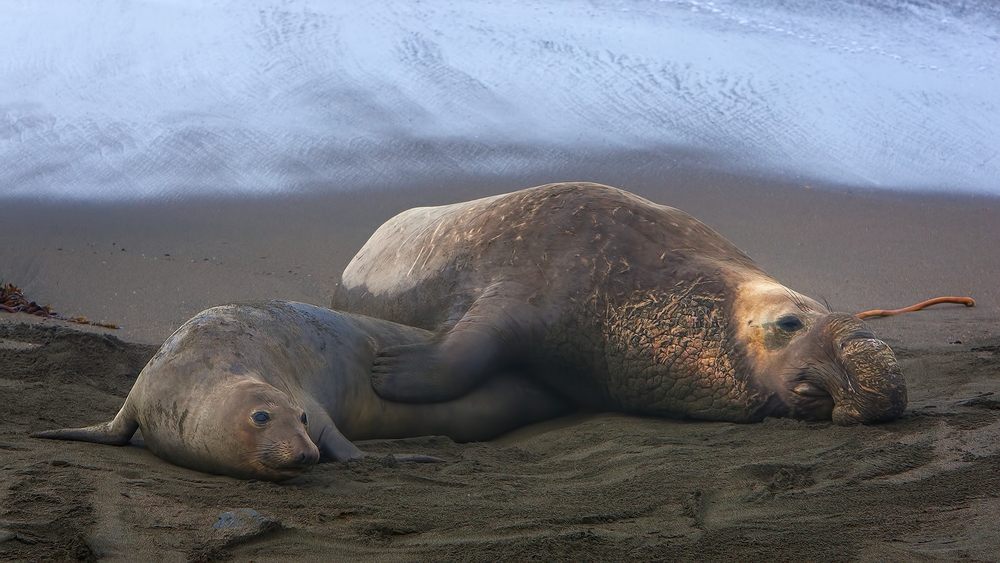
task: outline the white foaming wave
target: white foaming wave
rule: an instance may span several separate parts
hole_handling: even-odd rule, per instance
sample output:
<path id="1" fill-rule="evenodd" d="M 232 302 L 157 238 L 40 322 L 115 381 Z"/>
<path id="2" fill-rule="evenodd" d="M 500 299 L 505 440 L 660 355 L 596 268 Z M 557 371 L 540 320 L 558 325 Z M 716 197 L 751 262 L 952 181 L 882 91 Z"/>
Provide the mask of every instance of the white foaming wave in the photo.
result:
<path id="1" fill-rule="evenodd" d="M 879 187 L 1000 193 L 999 13 L 988 4 L 966 4 L 962 12 L 946 4 L 897 2 L 874 7 L 836 1 L 796 8 L 771 0 L 751 2 L 646 1 L 469 3 L 457 1 L 355 3 L 291 2 L 278 7 L 260 0 L 212 4 L 190 1 L 121 3 L 97 0 L 90 2 L 11 3 L 0 23 L 0 186 L 4 195 L 128 199 L 186 193 L 268 193 L 326 184 L 332 189 L 405 181 L 415 174 L 496 173 L 546 169 L 552 154 L 593 154 L 635 149 L 688 148 L 712 153 L 732 171 L 791 173 L 824 181 Z"/>

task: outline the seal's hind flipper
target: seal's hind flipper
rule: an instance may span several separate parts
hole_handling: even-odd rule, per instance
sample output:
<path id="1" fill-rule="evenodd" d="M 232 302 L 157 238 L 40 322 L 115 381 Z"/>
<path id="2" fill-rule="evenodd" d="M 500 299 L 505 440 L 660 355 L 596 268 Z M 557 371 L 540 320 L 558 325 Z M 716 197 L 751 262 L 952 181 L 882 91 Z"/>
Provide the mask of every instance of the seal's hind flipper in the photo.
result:
<path id="1" fill-rule="evenodd" d="M 109 445 L 122 446 L 128 443 L 139 426 L 136 420 L 120 415 L 110 421 L 87 427 L 77 428 L 69 428 L 36 432 L 29 435 L 32 437 L 50 439 L 69 440 L 91 442 Z"/>

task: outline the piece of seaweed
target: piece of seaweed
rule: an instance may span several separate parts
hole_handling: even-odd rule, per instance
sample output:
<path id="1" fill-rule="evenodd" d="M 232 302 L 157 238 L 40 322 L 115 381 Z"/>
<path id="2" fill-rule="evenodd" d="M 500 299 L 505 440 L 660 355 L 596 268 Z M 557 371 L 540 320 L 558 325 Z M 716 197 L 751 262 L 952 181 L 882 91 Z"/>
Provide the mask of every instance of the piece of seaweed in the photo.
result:
<path id="1" fill-rule="evenodd" d="M 55 319 L 78 324 L 84 324 L 113 329 L 119 329 L 118 324 L 91 321 L 83 317 L 67 317 L 60 315 L 48 305 L 40 305 L 34 301 L 30 301 L 24 297 L 22 289 L 13 284 L 0 281 L 0 311 L 13 313 L 22 312 L 36 316 Z"/>

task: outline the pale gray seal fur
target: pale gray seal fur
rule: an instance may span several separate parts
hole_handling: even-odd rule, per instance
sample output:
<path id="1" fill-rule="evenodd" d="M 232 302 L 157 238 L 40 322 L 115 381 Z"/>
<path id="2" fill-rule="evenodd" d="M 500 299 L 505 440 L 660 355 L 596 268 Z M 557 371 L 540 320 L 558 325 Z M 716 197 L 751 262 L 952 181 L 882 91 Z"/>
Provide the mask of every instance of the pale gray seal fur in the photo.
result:
<path id="1" fill-rule="evenodd" d="M 459 399 L 438 404 L 409 404 L 386 401 L 375 394 L 370 386 L 370 368 L 379 348 L 427 342 L 430 332 L 390 322 L 342 313 L 299 303 L 277 301 L 219 306 L 202 311 L 171 335 L 141 372 L 115 419 L 91 427 L 40 432 L 33 436 L 125 445 L 139 428 L 147 447 L 156 455 L 175 464 L 210 473 L 278 481 L 294 477 L 319 460 L 350 460 L 362 454 L 350 440 L 442 435 L 461 441 L 485 440 L 522 425 L 556 416 L 568 410 L 565 401 L 532 381 L 507 373 Z"/>

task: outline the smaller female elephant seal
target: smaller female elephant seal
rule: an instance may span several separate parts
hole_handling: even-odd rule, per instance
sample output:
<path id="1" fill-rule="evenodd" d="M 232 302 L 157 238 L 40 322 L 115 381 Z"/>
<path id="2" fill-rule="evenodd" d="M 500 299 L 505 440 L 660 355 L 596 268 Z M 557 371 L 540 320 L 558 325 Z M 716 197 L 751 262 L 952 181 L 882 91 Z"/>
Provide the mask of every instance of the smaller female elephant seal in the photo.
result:
<path id="1" fill-rule="evenodd" d="M 375 395 L 370 384 L 370 369 L 379 348 L 428 342 L 430 332 L 370 318 L 341 313 L 299 303 L 274 301 L 261 303 L 223 305 L 205 310 L 180 327 L 145 366 L 114 420 L 92 426 L 39 432 L 35 437 L 125 445 L 139 428 L 149 450 L 167 461 L 204 472 L 275 481 L 296 477 L 316 462 L 361 458 L 361 451 L 348 440 L 444 435 L 459 441 L 486 440 L 521 425 L 558 416 L 568 409 L 563 399 L 514 374 L 504 375 L 473 393 L 445 403 L 416 405 L 390 402 Z"/>
<path id="2" fill-rule="evenodd" d="M 333 307 L 438 331 L 434 342 L 385 348 L 373 368 L 373 385 L 381 396 L 397 401 L 442 401 L 463 395 L 502 370 L 519 368 L 586 409 L 750 423 L 774 415 L 847 424 L 893 420 L 903 412 L 907 402 L 904 377 L 892 351 L 853 314 L 828 312 L 821 304 L 778 283 L 728 240 L 686 213 L 611 187 L 585 183 L 553 184 L 467 202 L 405 211 L 381 225 L 346 268 Z"/>

